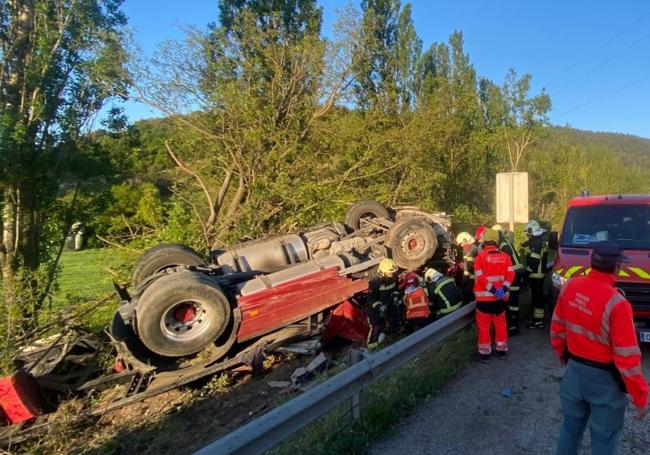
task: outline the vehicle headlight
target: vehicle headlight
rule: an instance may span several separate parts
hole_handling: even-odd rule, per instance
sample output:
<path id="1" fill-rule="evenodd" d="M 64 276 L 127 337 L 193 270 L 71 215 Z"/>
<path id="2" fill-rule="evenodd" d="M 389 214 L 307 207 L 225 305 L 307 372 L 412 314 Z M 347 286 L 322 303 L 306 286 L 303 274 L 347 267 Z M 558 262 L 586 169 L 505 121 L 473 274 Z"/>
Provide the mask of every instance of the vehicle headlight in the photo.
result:
<path id="1" fill-rule="evenodd" d="M 552 283 L 555 288 L 559 289 L 566 283 L 567 279 L 563 276 L 553 271 L 552 276 Z"/>

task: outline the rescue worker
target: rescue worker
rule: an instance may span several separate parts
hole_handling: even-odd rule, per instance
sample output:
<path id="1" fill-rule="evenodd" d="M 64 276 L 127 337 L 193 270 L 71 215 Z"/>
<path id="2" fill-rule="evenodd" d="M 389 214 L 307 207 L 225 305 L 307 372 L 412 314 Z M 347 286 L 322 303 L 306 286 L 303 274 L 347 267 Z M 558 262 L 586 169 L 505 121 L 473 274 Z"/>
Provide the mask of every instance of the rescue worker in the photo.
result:
<path id="1" fill-rule="evenodd" d="M 508 334 L 513 337 L 519 333 L 519 295 L 521 286 L 523 282 L 523 278 L 526 272 L 526 268 L 522 263 L 519 255 L 509 238 L 509 232 L 503 228 L 500 224 L 496 224 L 491 228 L 499 233 L 499 249 L 509 255 L 515 271 L 515 278 L 510 289 L 509 297 L 506 309 L 506 314 L 508 325 Z"/>
<path id="2" fill-rule="evenodd" d="M 530 329 L 543 329 L 545 326 L 545 305 L 546 301 L 544 291 L 544 284 L 548 271 L 548 245 L 543 236 L 546 231 L 541 227 L 537 221 L 531 220 L 525 227 L 525 232 L 529 239 L 522 244 L 525 255 L 525 264 L 528 275 L 528 281 L 531 291 L 531 298 L 533 306 L 533 320 L 526 326 Z"/>
<path id="3" fill-rule="evenodd" d="M 470 251 L 475 241 L 475 238 L 467 232 L 462 232 L 457 235 L 456 240 L 457 245 L 459 245 L 462 250 L 463 264 L 463 275 L 461 283 L 461 288 L 464 299 L 467 303 L 473 301 L 473 281 L 469 278 L 472 274 L 474 257 L 470 256 Z M 471 264 L 471 270 L 470 267 L 470 262 Z"/>
<path id="4" fill-rule="evenodd" d="M 369 279 L 369 290 L 367 311 L 371 329 L 369 335 L 368 343 L 382 342 L 385 337 L 385 331 L 394 330 L 399 324 L 399 291 L 397 285 L 397 275 L 398 268 L 392 259 L 385 258 L 380 261 L 377 271 Z"/>
<path id="5" fill-rule="evenodd" d="M 514 269 L 509 256 L 497 248 L 499 236 L 497 231 L 490 229 L 483 234 L 484 245 L 482 250 L 476 258 L 474 267 L 475 275 L 474 292 L 476 299 L 476 321 L 478 332 L 478 345 L 479 359 L 484 362 L 488 362 L 492 351 L 491 326 L 494 325 L 496 346 L 496 350 L 500 359 L 505 359 L 508 349 L 508 336 L 505 309 L 510 287 L 515 277 Z"/>
<path id="6" fill-rule="evenodd" d="M 567 364 L 560 390 L 564 420 L 557 448 L 557 454 L 577 454 L 587 421 L 591 419 L 591 449 L 594 454 L 617 454 L 617 448 L 623 425 L 626 402 L 625 390 L 630 394 L 637 411 L 637 420 L 644 419 L 648 409 L 648 385 L 641 368 L 641 353 L 637 341 L 631 305 L 614 287 L 617 271 L 621 263 L 628 261 L 619 245 L 610 241 L 594 243 L 591 261 L 591 270 L 587 276 L 577 276 L 570 279 L 561 289 L 551 322 L 550 342 L 562 365 Z"/>
<path id="7" fill-rule="evenodd" d="M 426 291 L 422 286 L 422 279 L 416 272 L 407 272 L 399 281 L 399 288 L 403 293 L 404 318 L 409 326 L 416 328 L 420 328 L 434 320 L 434 315 L 431 311 Z"/>
<path id="8" fill-rule="evenodd" d="M 463 295 L 457 287 L 453 279 L 444 275 L 438 271 L 432 268 L 428 268 L 425 272 L 425 288 L 436 318 L 444 316 L 460 308 L 463 303 Z"/>

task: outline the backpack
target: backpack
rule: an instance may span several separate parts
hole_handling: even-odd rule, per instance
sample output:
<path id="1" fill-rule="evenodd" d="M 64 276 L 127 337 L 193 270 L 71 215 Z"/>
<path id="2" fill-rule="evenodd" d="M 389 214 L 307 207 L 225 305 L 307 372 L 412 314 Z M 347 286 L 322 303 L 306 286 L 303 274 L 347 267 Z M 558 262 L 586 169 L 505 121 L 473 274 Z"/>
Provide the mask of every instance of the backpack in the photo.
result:
<path id="1" fill-rule="evenodd" d="M 428 318 L 431 314 L 428 297 L 422 287 L 417 287 L 415 291 L 409 293 L 404 296 L 404 305 L 406 309 L 406 320 Z"/>

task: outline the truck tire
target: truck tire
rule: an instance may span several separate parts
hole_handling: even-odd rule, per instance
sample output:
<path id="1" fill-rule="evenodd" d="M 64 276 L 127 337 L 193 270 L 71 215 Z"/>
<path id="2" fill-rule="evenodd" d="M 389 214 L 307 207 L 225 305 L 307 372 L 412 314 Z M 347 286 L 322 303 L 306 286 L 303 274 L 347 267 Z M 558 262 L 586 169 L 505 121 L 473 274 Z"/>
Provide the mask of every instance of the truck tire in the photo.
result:
<path id="1" fill-rule="evenodd" d="M 133 271 L 133 277 L 132 281 L 134 287 L 140 284 L 146 278 L 165 269 L 182 265 L 197 266 L 204 265 L 205 261 L 199 254 L 189 247 L 179 244 L 161 244 L 144 252 L 137 261 Z"/>
<path id="2" fill-rule="evenodd" d="M 344 221 L 345 226 L 352 232 L 360 229 L 360 220 L 364 219 L 381 218 L 390 219 L 390 214 L 386 207 L 375 201 L 369 200 L 361 201 L 354 204 L 347 210 Z"/>
<path id="3" fill-rule="evenodd" d="M 399 220 L 389 229 L 385 243 L 386 247 L 390 249 L 391 257 L 398 267 L 408 270 L 416 269 L 424 265 L 428 260 L 432 258 L 437 249 L 438 243 L 435 231 L 428 221 L 420 217 L 407 217 Z"/>
<path id="4" fill-rule="evenodd" d="M 146 288 L 138 301 L 136 309 L 137 334 L 144 345 L 150 350 L 158 355 L 170 357 L 180 357 L 194 354 L 204 349 L 220 337 L 228 326 L 232 312 L 228 300 L 217 284 L 207 276 L 196 272 L 180 271 L 159 278 Z"/>

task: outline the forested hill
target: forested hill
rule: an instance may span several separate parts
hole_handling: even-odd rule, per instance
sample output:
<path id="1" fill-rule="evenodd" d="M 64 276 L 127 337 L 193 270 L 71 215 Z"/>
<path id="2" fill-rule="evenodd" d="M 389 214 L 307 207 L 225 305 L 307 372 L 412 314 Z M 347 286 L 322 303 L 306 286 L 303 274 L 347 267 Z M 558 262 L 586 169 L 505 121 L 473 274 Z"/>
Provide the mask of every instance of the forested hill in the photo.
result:
<path id="1" fill-rule="evenodd" d="M 604 132 L 597 132 L 577 129 L 566 127 L 549 127 L 547 137 L 539 141 L 544 147 L 553 145 L 554 143 L 563 142 L 586 148 L 605 150 L 618 154 L 624 159 L 630 159 L 632 164 L 639 164 L 641 163 L 650 164 L 650 139 L 628 134 Z"/>

